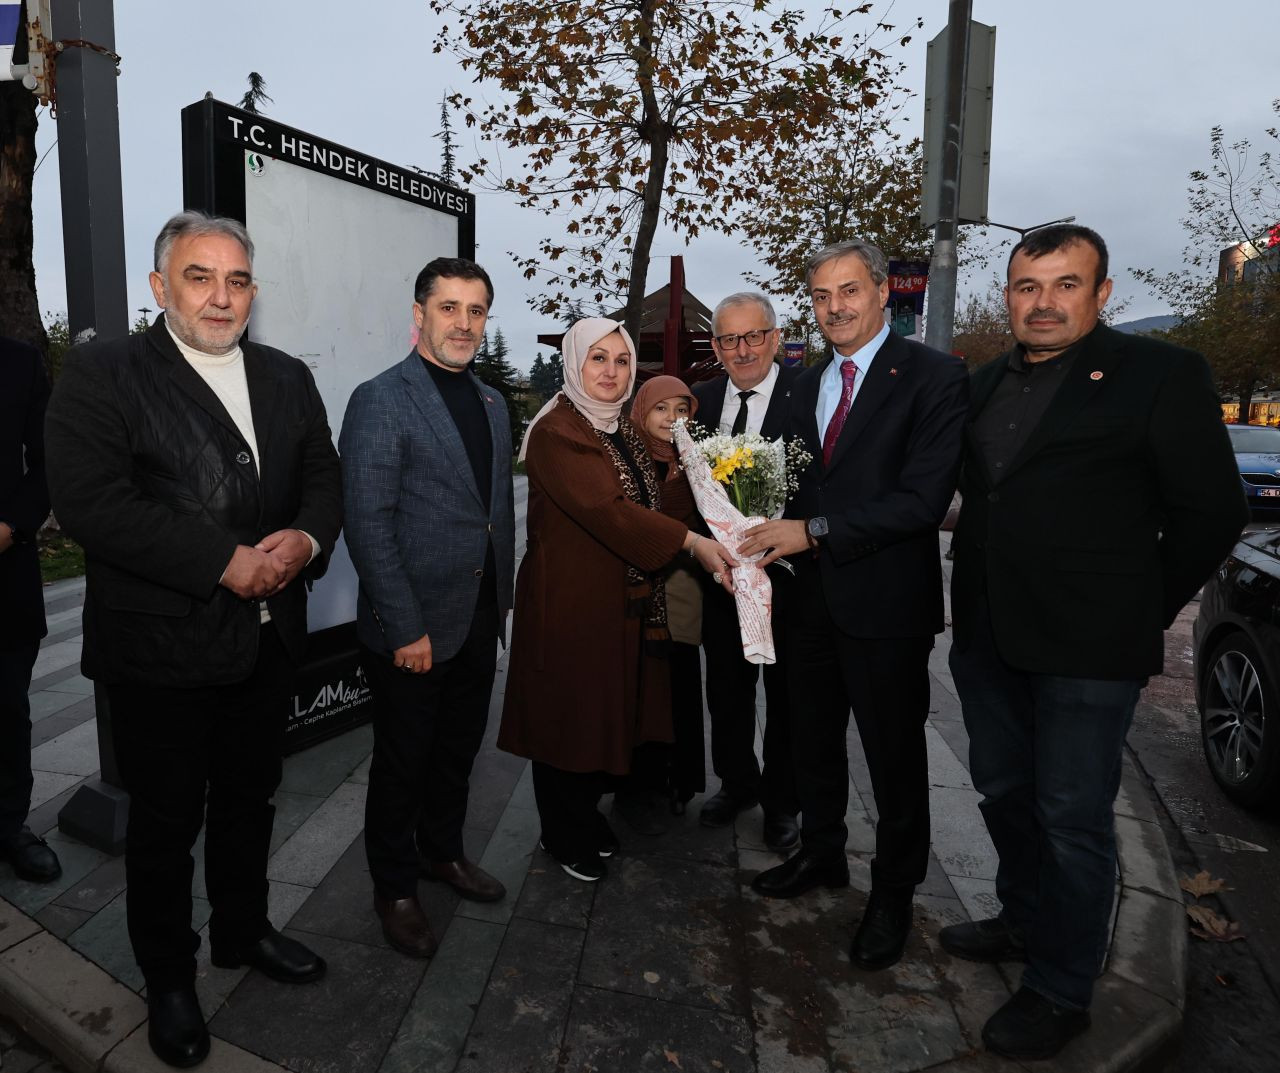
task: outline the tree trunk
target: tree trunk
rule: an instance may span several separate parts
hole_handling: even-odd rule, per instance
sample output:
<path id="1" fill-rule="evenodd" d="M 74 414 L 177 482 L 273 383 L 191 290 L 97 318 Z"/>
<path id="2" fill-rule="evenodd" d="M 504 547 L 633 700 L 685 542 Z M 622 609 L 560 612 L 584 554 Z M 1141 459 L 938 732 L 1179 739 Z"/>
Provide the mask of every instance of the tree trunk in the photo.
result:
<path id="1" fill-rule="evenodd" d="M 47 337 L 40 315 L 35 285 L 33 262 L 32 185 L 35 164 L 36 98 L 20 82 L 0 81 L 0 334 L 33 345 L 43 354 L 47 353 Z"/>
<path id="2" fill-rule="evenodd" d="M 624 326 L 639 347 L 639 338 L 651 248 L 659 219 L 668 161 L 670 129 L 660 112 L 653 81 L 654 60 L 652 52 L 655 0 L 641 0 L 641 14 L 647 32 L 640 38 L 638 48 L 641 53 L 637 65 L 638 81 L 644 105 L 644 113 L 640 129 L 641 138 L 650 146 L 650 163 L 642 196 L 642 211 L 633 246 L 624 321 Z"/>
<path id="3" fill-rule="evenodd" d="M 1240 403 L 1237 424 L 1248 424 L 1253 395 L 1256 386 L 1255 381 L 1240 385 L 1239 398 Z"/>

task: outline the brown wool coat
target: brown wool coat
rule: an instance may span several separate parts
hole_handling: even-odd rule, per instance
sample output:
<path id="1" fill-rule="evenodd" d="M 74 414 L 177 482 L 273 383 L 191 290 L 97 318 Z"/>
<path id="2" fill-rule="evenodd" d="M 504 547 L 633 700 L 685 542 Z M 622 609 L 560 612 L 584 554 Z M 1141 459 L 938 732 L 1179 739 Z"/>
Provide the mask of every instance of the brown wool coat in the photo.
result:
<path id="1" fill-rule="evenodd" d="M 666 661 L 643 654 L 643 620 L 625 615 L 627 562 L 646 572 L 658 572 L 675 558 L 688 532 L 684 524 L 625 499 L 617 473 L 587 420 L 562 404 L 539 421 L 530 434 L 526 457 L 529 485 L 527 549 L 517 577 L 510 665 L 498 745 L 504 750 L 569 771 L 627 773 L 633 747 L 643 741 L 671 741 L 670 694 Z"/>

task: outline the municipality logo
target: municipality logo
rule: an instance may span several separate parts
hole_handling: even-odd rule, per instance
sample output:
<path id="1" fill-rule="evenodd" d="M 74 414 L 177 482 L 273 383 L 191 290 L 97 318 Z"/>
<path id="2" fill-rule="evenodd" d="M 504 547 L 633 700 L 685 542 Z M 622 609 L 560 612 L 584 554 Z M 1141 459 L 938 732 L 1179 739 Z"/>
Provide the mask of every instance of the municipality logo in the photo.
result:
<path id="1" fill-rule="evenodd" d="M 247 165 L 250 172 L 256 175 L 262 174 L 265 169 L 265 161 L 262 155 L 255 153 L 249 153 L 247 156 Z"/>

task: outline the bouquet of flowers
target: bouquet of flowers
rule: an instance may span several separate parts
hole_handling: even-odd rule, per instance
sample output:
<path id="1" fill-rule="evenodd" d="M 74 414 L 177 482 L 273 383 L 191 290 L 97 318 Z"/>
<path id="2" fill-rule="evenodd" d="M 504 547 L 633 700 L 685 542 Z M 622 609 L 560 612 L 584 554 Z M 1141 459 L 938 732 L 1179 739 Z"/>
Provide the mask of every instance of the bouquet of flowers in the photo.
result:
<path id="1" fill-rule="evenodd" d="M 799 441 L 768 440 L 756 433 L 750 432 L 736 435 L 718 434 L 695 440 L 694 445 L 710 466 L 713 479 L 725 487 L 730 500 L 743 516 L 775 519 L 781 517 L 786 502 L 797 489 L 799 474 L 813 458 Z"/>
<path id="2" fill-rule="evenodd" d="M 740 565 L 733 570 L 734 590 L 745 658 L 755 664 L 777 662 L 771 628 L 772 586 L 764 570 L 755 564 L 761 555 L 746 560 L 735 552 L 748 528 L 781 514 L 787 499 L 796 489 L 799 474 L 812 457 L 798 442 L 769 441 L 754 433 L 708 436 L 695 442 L 683 420 L 673 426 L 673 438 L 699 510 L 715 537 L 737 557 Z"/>

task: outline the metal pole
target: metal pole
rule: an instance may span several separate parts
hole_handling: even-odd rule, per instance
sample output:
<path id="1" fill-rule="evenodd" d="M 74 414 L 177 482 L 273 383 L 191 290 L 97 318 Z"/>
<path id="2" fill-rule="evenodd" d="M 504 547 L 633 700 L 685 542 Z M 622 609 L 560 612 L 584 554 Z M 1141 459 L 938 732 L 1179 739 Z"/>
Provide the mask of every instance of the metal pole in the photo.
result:
<path id="1" fill-rule="evenodd" d="M 64 44 L 56 59 L 56 100 L 69 329 L 72 341 L 80 341 L 81 333 L 91 329 L 97 339 L 122 338 L 128 331 L 116 70 L 113 59 L 87 44 L 115 51 L 113 0 L 59 0 L 53 7 L 53 42 Z"/>
<path id="2" fill-rule="evenodd" d="M 940 209 L 929 273 L 925 334 L 925 344 L 949 353 L 952 343 L 957 283 L 958 264 L 956 247 L 963 124 L 970 36 L 971 0 L 951 0 L 949 6 L 946 71 L 945 130 L 942 159 Z"/>
<path id="3" fill-rule="evenodd" d="M 53 8 L 52 41 L 61 47 L 56 60 L 56 100 L 69 329 L 72 341 L 119 338 L 128 334 L 116 69 L 114 59 L 98 50 L 115 51 L 113 0 L 59 0 Z M 113 748 L 110 710 L 104 689 L 95 688 L 101 778 L 84 783 L 59 812 L 59 830 L 113 855 L 123 851 L 129 800 L 121 785 Z"/>

